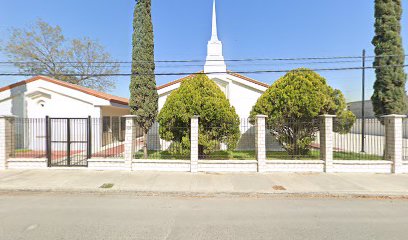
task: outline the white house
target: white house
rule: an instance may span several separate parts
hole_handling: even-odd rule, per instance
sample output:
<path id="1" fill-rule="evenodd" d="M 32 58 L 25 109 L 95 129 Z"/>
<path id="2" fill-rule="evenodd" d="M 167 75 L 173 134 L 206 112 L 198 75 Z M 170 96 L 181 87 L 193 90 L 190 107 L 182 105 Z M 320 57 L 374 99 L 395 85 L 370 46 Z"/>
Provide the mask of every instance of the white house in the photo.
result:
<path id="1" fill-rule="evenodd" d="M 128 99 L 123 98 L 104 93 L 44 76 L 37 76 L 32 78 L 22 81 L 0 88 L 0 115 L 11 115 L 17 117 L 15 132 L 17 148 L 22 149 L 39 150 L 44 151 L 46 130 L 45 117 L 48 116 L 54 120 L 50 122 L 51 126 L 51 138 L 57 141 L 67 140 L 67 118 L 83 118 L 81 119 L 71 119 L 70 125 L 72 130 L 70 136 L 73 141 L 83 139 L 86 134 L 86 118 L 91 117 L 93 150 L 98 151 L 103 147 L 108 146 L 114 142 L 119 142 L 124 139 L 125 121 L 120 117 L 129 114 L 128 103 Z M 72 149 L 81 149 L 87 146 L 79 144 L 72 143 Z M 66 147 L 56 143 L 53 147 L 61 151 Z"/>
<path id="2" fill-rule="evenodd" d="M 64 118 L 70 117 L 83 118 L 90 116 L 93 118 L 102 118 L 105 116 L 121 116 L 129 114 L 128 103 L 128 99 L 123 98 L 100 92 L 94 90 L 44 76 L 37 76 L 32 78 L 22 81 L 0 88 L 0 115 L 13 115 L 22 118 L 43 118 L 46 116 Z"/>

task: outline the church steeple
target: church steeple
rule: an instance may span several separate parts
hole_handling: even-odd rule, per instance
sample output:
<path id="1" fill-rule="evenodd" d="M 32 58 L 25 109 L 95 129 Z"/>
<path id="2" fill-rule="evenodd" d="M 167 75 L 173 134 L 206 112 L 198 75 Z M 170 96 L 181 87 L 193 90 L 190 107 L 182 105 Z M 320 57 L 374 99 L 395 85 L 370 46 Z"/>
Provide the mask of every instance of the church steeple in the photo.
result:
<path id="1" fill-rule="evenodd" d="M 217 25 L 216 8 L 216 4 L 215 0 L 214 0 L 213 5 L 212 28 L 212 33 L 210 41 L 208 42 L 207 53 L 206 64 L 205 62 L 204 71 L 206 73 L 225 73 L 226 71 L 226 66 L 223 55 L 222 43 L 218 38 Z"/>
<path id="2" fill-rule="evenodd" d="M 214 0 L 213 4 L 213 8 L 212 25 L 212 32 L 211 41 L 219 41 L 218 36 L 217 25 L 216 8 L 215 0 Z"/>

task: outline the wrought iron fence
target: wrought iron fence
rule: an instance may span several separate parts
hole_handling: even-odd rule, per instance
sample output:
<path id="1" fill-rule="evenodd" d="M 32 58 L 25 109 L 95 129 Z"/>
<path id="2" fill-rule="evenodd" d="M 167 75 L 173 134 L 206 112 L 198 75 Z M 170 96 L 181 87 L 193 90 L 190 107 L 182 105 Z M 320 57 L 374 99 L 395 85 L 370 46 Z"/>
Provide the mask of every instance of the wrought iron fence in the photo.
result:
<path id="1" fill-rule="evenodd" d="M 250 123 L 249 119 L 243 118 L 245 119 L 241 119 L 238 127 L 239 131 L 234 134 L 232 130 L 238 126 L 227 126 L 200 126 L 202 130 L 199 136 L 199 159 L 206 160 L 252 160 L 256 159 L 255 152 L 255 129 L 254 125 Z M 219 134 L 222 130 L 223 134 Z M 226 131 L 225 129 L 230 129 Z"/>
<path id="2" fill-rule="evenodd" d="M 44 118 L 15 118 L 13 124 L 10 135 L 12 144 L 10 157 L 15 158 L 46 158 L 46 123 Z"/>
<path id="3" fill-rule="evenodd" d="M 357 119 L 353 126 L 348 130 L 344 132 L 334 132 L 334 144 L 333 148 L 334 159 L 349 160 L 381 160 L 383 159 L 385 143 L 385 129 L 381 122 L 374 118 L 362 120 L 363 119 Z M 334 121 L 334 125 L 338 124 L 340 120 L 336 118 Z M 334 130 L 336 130 L 336 126 L 334 126 Z"/>
<path id="4" fill-rule="evenodd" d="M 92 134 L 91 143 L 92 153 L 91 157 L 98 158 L 124 158 L 124 143 L 125 139 L 126 119 L 122 117 L 113 116 L 106 116 L 102 118 L 91 118 L 91 130 Z"/>
<path id="5" fill-rule="evenodd" d="M 190 133 L 191 131 L 190 126 L 166 128 L 166 133 L 161 136 L 160 133 L 160 126 L 156 122 L 149 130 L 147 134 L 146 141 L 144 137 L 144 130 L 138 126 L 136 129 L 136 137 L 133 143 L 135 155 L 134 156 L 135 159 L 145 159 L 182 160 L 186 160 L 190 159 Z"/>
<path id="6" fill-rule="evenodd" d="M 102 158 L 122 158 L 124 153 L 125 127 L 125 118 L 119 117 L 104 117 L 91 119 L 83 118 L 15 118 L 10 134 L 12 138 L 12 147 L 10 156 L 13 158 L 48 158 L 52 160 L 51 165 L 66 166 L 68 161 L 75 165 L 85 165 L 86 159 L 91 157 Z M 58 161 L 53 160 L 58 159 Z"/>
<path id="7" fill-rule="evenodd" d="M 408 120 L 407 118 L 403 118 L 403 160 L 408 161 Z"/>
<path id="8" fill-rule="evenodd" d="M 320 159 L 320 148 L 318 130 L 319 132 L 319 123 L 318 119 L 309 121 L 305 121 L 300 119 L 286 119 L 282 121 L 275 121 L 271 120 L 267 122 L 266 131 L 266 145 L 267 151 L 266 155 L 267 159 L 294 160 L 305 160 Z"/>

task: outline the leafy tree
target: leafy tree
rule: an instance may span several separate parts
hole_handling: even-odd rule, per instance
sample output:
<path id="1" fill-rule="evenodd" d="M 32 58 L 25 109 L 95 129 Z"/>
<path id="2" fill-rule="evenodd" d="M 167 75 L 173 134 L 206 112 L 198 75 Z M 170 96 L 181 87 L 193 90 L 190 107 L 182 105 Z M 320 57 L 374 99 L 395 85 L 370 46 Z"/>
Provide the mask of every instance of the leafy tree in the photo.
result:
<path id="1" fill-rule="evenodd" d="M 3 49 L 10 61 L 15 62 L 15 66 L 19 69 L 21 73 L 36 75 L 46 75 L 54 78 L 94 89 L 101 91 L 110 91 L 115 87 L 115 83 L 109 75 L 119 72 L 119 65 L 115 63 L 107 63 L 112 61 L 110 54 L 106 52 L 103 46 L 96 41 L 86 38 L 67 40 L 62 33 L 62 29 L 58 26 L 54 27 L 39 19 L 34 25 L 28 28 L 16 29 L 12 29 L 11 35 Z"/>
<path id="2" fill-rule="evenodd" d="M 268 116 L 267 121 L 268 128 L 278 141 L 288 153 L 293 156 L 305 155 L 309 152 L 311 143 L 315 140 L 315 135 L 319 130 L 319 115 L 326 114 L 337 115 L 337 120 L 333 130 L 342 133 L 347 133 L 355 122 L 355 118 L 354 114 L 347 110 L 344 96 L 341 92 L 330 87 L 324 78 L 316 73 L 308 69 L 301 68 L 291 71 L 274 83 L 258 100 L 251 112 L 250 117 L 252 124 L 255 120 L 256 115 L 260 114 Z"/>
<path id="3" fill-rule="evenodd" d="M 151 14 L 151 0 L 138 0 L 135 6 L 133 24 L 133 41 L 132 64 L 132 75 L 129 89 L 131 94 L 129 104 L 132 114 L 136 116 L 135 120 L 143 131 L 144 145 L 144 157 L 148 158 L 147 145 L 147 138 L 149 130 L 155 121 L 158 113 L 158 94 L 156 89 L 154 55 L 154 38 Z"/>
<path id="4" fill-rule="evenodd" d="M 377 117 L 389 114 L 407 114 L 407 100 L 405 91 L 406 75 L 403 67 L 405 58 L 401 35 L 401 19 L 402 11 L 401 0 L 375 0 L 375 36 L 372 42 L 375 47 L 375 52 L 376 56 L 374 64 L 376 75 L 376 81 L 374 85 L 374 93 L 372 97 L 372 101 L 375 113 Z"/>
<path id="5" fill-rule="evenodd" d="M 171 93 L 168 98 L 158 117 L 160 137 L 165 140 L 174 142 L 183 149 L 190 149 L 190 120 L 194 115 L 199 115 L 199 156 L 207 155 L 219 148 L 219 143 L 223 143 L 227 145 L 228 149 L 235 149 L 240 136 L 239 123 L 239 118 L 233 106 L 231 106 L 225 95 L 217 85 L 204 74 L 196 75 L 184 80 L 179 88 Z"/>

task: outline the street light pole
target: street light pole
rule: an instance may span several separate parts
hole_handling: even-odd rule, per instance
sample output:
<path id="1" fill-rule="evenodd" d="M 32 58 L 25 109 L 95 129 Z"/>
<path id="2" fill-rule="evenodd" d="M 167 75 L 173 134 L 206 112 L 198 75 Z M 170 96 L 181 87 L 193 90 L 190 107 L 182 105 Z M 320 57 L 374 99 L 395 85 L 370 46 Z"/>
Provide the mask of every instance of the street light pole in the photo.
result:
<path id="1" fill-rule="evenodd" d="M 365 152 L 365 64 L 366 52 L 364 48 L 362 55 L 362 113 L 361 111 L 362 117 L 362 128 L 361 145 L 361 152 Z"/>

